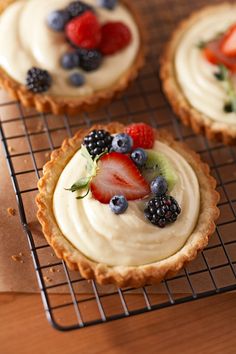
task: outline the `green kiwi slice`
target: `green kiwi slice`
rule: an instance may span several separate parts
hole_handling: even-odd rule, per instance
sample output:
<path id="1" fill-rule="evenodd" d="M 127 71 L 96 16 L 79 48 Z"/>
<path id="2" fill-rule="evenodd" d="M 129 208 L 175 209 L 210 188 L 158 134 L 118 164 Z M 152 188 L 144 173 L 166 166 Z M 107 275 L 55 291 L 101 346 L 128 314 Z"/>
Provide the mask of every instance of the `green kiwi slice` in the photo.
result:
<path id="1" fill-rule="evenodd" d="M 166 179 L 168 186 L 168 191 L 170 192 L 174 187 L 177 182 L 178 178 L 178 177 L 170 161 L 164 154 L 157 152 L 153 150 L 145 150 L 148 156 L 147 160 L 145 164 L 142 168 L 142 174 L 147 181 L 150 182 L 156 178 L 156 177 L 161 175 L 162 176 Z"/>

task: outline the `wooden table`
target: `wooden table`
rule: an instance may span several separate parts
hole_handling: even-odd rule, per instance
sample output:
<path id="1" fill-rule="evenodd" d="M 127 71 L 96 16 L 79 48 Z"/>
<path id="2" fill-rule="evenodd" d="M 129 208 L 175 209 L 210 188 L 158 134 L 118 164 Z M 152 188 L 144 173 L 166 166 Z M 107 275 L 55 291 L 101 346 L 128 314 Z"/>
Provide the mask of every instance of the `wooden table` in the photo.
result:
<path id="1" fill-rule="evenodd" d="M 88 354 L 99 353 L 114 354 L 118 353 L 127 354 L 134 353 L 189 354 L 235 354 L 236 340 L 236 297 L 235 292 L 216 296 L 210 298 L 168 308 L 146 314 L 67 333 L 58 332 L 50 327 L 46 320 L 39 295 L 11 294 L 0 294 L 0 354 L 11 354 L 16 353 L 21 354 L 62 354 Z"/>

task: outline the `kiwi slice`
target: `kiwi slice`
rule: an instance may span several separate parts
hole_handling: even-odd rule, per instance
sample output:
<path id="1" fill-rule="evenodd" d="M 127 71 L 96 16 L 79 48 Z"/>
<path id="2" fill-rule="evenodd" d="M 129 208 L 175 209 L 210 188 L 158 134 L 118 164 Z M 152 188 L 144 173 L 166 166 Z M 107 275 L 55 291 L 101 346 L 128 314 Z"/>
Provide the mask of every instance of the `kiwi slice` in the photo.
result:
<path id="1" fill-rule="evenodd" d="M 160 175 L 164 177 L 166 179 L 168 186 L 168 191 L 170 192 L 174 187 L 177 181 L 178 177 L 174 169 L 169 160 L 164 154 L 157 152 L 153 150 L 145 150 L 148 156 L 147 160 L 145 164 L 142 168 L 142 174 L 147 181 L 150 182 L 158 176 Z"/>

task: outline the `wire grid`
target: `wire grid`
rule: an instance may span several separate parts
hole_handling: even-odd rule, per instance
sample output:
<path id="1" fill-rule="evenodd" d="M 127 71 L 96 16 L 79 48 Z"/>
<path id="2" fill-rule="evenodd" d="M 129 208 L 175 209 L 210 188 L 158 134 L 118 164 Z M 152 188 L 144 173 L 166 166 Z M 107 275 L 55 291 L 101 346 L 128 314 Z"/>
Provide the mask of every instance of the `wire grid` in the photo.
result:
<path id="1" fill-rule="evenodd" d="M 70 330 L 105 322 L 157 309 L 236 289 L 236 237 L 235 233 L 236 223 L 236 149 L 217 143 L 208 142 L 204 137 L 195 135 L 189 128 L 182 126 L 171 110 L 161 92 L 158 74 L 158 59 L 164 44 L 179 20 L 196 8 L 216 1 L 200 1 L 196 4 L 186 0 L 177 1 L 171 0 L 147 1 L 137 0 L 136 3 L 140 10 L 150 34 L 149 43 L 150 51 L 147 60 L 147 64 L 137 80 L 123 96 L 98 112 L 90 114 L 85 113 L 77 117 L 62 116 L 54 117 L 49 114 L 39 114 L 32 110 L 25 110 L 18 101 L 10 101 L 7 96 L 0 105 L 2 142 L 18 204 L 22 226 L 27 236 L 47 317 L 51 324 L 59 330 Z M 62 139 L 67 136 L 72 136 L 79 128 L 97 123 L 107 123 L 116 120 L 126 123 L 138 121 L 145 121 L 155 127 L 168 129 L 178 139 L 185 142 L 201 154 L 202 158 L 209 163 L 213 174 L 217 180 L 217 188 L 221 195 L 220 207 L 221 214 L 216 231 L 206 249 L 192 262 L 176 276 L 165 280 L 161 284 L 137 289 L 128 288 L 122 289 L 98 285 L 93 281 L 88 282 L 81 277 L 78 272 L 71 272 L 64 262 L 55 258 L 51 249 L 42 236 L 36 221 L 34 199 L 37 192 L 36 184 L 42 173 L 42 166 L 48 158 L 49 152 L 60 146 Z M 56 298 L 53 292 L 64 292 L 68 295 Z M 48 282 L 49 276 L 53 278 Z"/>

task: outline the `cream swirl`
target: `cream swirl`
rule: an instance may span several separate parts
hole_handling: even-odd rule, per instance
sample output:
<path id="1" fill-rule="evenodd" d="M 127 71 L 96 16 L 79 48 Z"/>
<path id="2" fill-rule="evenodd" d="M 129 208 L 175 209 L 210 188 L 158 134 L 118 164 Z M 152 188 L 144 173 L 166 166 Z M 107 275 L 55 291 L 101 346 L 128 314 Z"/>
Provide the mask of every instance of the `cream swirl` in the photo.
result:
<path id="1" fill-rule="evenodd" d="M 193 107 L 214 121 L 214 126 L 216 129 L 219 123 L 224 123 L 233 126 L 236 130 L 236 113 L 226 113 L 223 108 L 228 99 L 226 91 L 221 82 L 217 81 L 213 74 L 216 72 L 216 66 L 209 63 L 203 56 L 201 51 L 197 46 L 200 41 L 208 41 L 214 38 L 218 34 L 226 31 L 232 24 L 236 22 L 236 8 L 229 4 L 222 7 L 217 8 L 209 14 L 205 16 L 197 17 L 195 21 L 184 33 L 177 47 L 175 57 L 175 68 L 178 82 L 185 96 Z"/>
<path id="2" fill-rule="evenodd" d="M 198 180 L 193 170 L 183 157 L 167 145 L 156 141 L 154 149 L 166 155 L 178 175 L 178 181 L 171 193 L 180 204 L 182 211 L 176 222 L 163 229 L 158 228 L 145 219 L 144 212 L 144 201 L 131 201 L 125 214 L 117 215 L 113 214 L 107 204 L 102 204 L 93 198 L 91 194 L 82 200 L 77 200 L 75 194 L 64 190 L 69 187 L 78 179 L 85 176 L 86 162 L 79 150 L 73 157 L 62 172 L 54 192 L 53 201 L 53 207 L 55 218 L 62 233 L 75 247 L 92 260 L 110 265 L 136 266 L 146 264 L 161 260 L 174 254 L 184 245 L 194 229 L 198 218 L 200 202 L 200 194 Z"/>
<path id="3" fill-rule="evenodd" d="M 57 9 L 65 8 L 72 0 L 17 0 L 4 11 L 0 18 L 0 65 L 13 79 L 24 85 L 27 71 L 32 67 L 36 66 L 49 71 L 53 79 L 53 83 L 48 93 L 52 95 L 68 97 L 75 97 L 79 95 L 89 95 L 95 92 L 111 86 L 132 66 L 138 51 L 140 42 L 138 29 L 132 16 L 122 4 L 118 5 L 115 10 L 111 11 L 98 7 L 95 8 L 101 23 L 109 21 L 121 21 L 127 25 L 131 31 L 132 35 L 132 41 L 128 47 L 116 54 L 105 57 L 100 68 L 94 72 L 86 73 L 81 70 L 86 79 L 86 84 L 78 88 L 71 86 L 68 81 L 68 71 L 63 69 L 60 64 L 60 57 L 71 48 L 66 41 L 64 33 L 58 33 L 53 31 L 48 28 L 46 21 L 48 14 Z M 96 0 L 85 0 L 86 3 L 91 4 L 95 6 Z"/>

